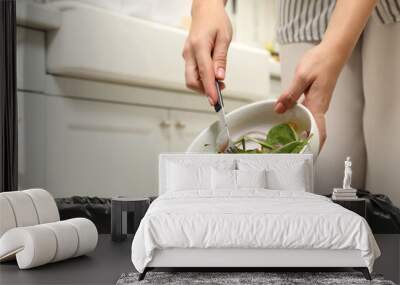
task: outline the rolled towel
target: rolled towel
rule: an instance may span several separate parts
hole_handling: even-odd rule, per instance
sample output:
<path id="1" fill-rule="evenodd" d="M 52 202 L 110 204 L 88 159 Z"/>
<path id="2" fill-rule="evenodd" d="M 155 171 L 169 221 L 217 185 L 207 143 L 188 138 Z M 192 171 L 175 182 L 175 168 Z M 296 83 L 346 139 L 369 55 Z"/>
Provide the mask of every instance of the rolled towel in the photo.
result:
<path id="1" fill-rule="evenodd" d="M 83 218 L 76 218 L 68 220 L 26 227 L 19 227 L 8 230 L 0 239 L 0 261 L 12 259 L 16 257 L 18 265 L 20 269 L 27 269 L 77 256 L 85 254 L 95 249 L 98 239 L 98 235 L 96 227 L 90 220 Z"/>

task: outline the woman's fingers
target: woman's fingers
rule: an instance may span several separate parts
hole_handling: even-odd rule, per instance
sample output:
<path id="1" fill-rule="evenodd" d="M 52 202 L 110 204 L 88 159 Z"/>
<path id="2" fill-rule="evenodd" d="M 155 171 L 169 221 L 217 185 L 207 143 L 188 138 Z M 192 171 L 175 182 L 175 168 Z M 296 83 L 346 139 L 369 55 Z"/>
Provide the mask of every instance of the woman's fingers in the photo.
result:
<path id="1" fill-rule="evenodd" d="M 213 69 L 213 63 L 211 57 L 211 51 L 204 47 L 199 47 L 195 49 L 191 48 L 192 45 L 188 44 L 184 49 L 182 55 L 185 60 L 185 76 L 186 86 L 190 89 L 207 95 L 210 105 L 214 105 L 217 100 L 217 96 L 215 86 L 215 75 Z M 225 88 L 225 84 L 220 84 L 221 90 Z"/>
<path id="2" fill-rule="evenodd" d="M 292 83 L 288 89 L 284 92 L 282 94 L 278 99 L 274 109 L 276 113 L 284 113 L 285 111 L 293 106 L 301 96 L 309 87 L 310 83 L 306 76 L 301 74 L 297 72 Z"/>
<path id="3" fill-rule="evenodd" d="M 336 52 L 328 45 L 323 45 L 322 43 L 313 47 L 303 55 L 297 67 L 296 74 L 290 88 L 280 96 L 275 107 L 276 113 L 283 113 L 289 108 L 304 94 L 305 98 L 303 104 L 308 108 L 315 118 L 319 131 L 320 147 L 322 148 L 327 136 L 325 117 L 335 86 L 336 82 L 344 63 L 343 58 L 333 56 Z"/>
<path id="4" fill-rule="evenodd" d="M 202 48 L 197 48 L 196 51 L 195 56 L 197 64 L 199 74 L 205 94 L 209 99 L 210 103 L 215 104 L 217 101 L 217 92 L 215 86 L 215 77 L 212 58 L 211 57 L 211 51 L 204 47 Z"/>
<path id="5" fill-rule="evenodd" d="M 227 2 L 222 0 L 216 1 L 193 0 L 192 5 L 192 21 L 188 37 L 185 44 L 183 54 L 186 64 L 185 78 L 189 88 L 206 94 L 211 105 L 217 103 L 217 91 L 215 85 L 215 80 L 224 80 L 225 76 L 227 51 L 232 37 L 232 27 L 224 6 Z M 225 87 L 220 85 L 222 89 Z"/>
<path id="6" fill-rule="evenodd" d="M 185 55 L 184 53 L 185 63 L 185 77 L 186 85 L 188 88 L 201 93 L 205 93 L 201 82 L 200 79 L 197 66 L 196 61 L 194 57 L 190 51 L 187 51 Z"/>
<path id="7" fill-rule="evenodd" d="M 227 60 L 227 56 L 229 45 L 231 40 L 229 37 L 229 33 L 223 34 L 219 33 L 221 34 L 218 34 L 215 42 L 215 46 L 213 50 L 212 61 L 213 59 L 214 67 L 214 71 L 215 77 L 219 80 L 224 80 L 225 78 L 225 73 Z"/>

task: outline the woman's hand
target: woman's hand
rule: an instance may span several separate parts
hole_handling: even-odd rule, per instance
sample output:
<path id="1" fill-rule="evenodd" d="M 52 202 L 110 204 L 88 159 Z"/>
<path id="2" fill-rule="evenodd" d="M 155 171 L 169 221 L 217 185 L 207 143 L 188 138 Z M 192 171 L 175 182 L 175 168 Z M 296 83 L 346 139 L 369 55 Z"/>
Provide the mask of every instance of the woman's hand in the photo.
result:
<path id="1" fill-rule="evenodd" d="M 320 147 L 321 149 L 327 137 L 325 121 L 325 113 L 327 112 L 329 105 L 336 83 L 337 79 L 346 60 L 346 58 L 337 51 L 321 43 L 305 53 L 298 63 L 294 77 L 292 82 L 288 89 L 279 97 L 275 106 L 276 113 L 284 113 L 287 109 L 292 107 L 304 93 L 304 99 L 303 103 L 312 113 L 316 121 L 319 130 L 320 138 Z"/>
<path id="2" fill-rule="evenodd" d="M 311 111 L 317 123 L 320 134 L 320 150 L 326 139 L 325 113 L 327 112 L 332 95 L 336 82 L 341 70 L 351 54 L 367 21 L 373 10 L 376 4 L 377 0 L 337 0 L 336 4 L 323 39 L 321 43 L 310 50 L 304 55 L 298 64 L 294 79 L 290 87 L 280 96 L 274 110 L 279 113 L 283 113 L 295 103 L 303 93 L 305 96 L 304 104 Z"/>
<path id="3" fill-rule="evenodd" d="M 187 87 L 191 89 L 202 93 L 206 95 L 211 105 L 214 105 L 217 101 L 217 92 L 215 86 L 215 79 L 224 80 L 225 76 L 228 49 L 232 38 L 232 27 L 229 19 L 225 11 L 225 0 L 194 0 L 192 6 L 192 22 L 189 34 L 183 50 L 183 57 L 185 61 L 185 78 Z M 221 88 L 224 88 L 223 83 Z"/>

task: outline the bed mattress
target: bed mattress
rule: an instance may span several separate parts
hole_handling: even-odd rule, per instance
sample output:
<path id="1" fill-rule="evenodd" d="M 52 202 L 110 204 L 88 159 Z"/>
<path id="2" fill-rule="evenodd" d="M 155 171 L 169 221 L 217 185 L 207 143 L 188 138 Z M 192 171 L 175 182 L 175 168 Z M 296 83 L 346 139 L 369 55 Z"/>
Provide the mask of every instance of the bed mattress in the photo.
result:
<path id="1" fill-rule="evenodd" d="M 134 238 L 132 246 L 132 262 L 138 271 L 142 272 L 146 266 L 153 258 L 155 250 L 175 248 L 207 249 L 230 248 L 263 249 L 308 249 L 359 250 L 366 266 L 372 271 L 374 260 L 381 254 L 367 222 L 360 216 L 332 202 L 326 197 L 306 192 L 294 191 L 283 191 L 259 189 L 242 189 L 238 191 L 232 191 L 228 190 L 215 192 L 197 190 L 169 192 L 162 195 L 153 202 L 142 221 Z"/>

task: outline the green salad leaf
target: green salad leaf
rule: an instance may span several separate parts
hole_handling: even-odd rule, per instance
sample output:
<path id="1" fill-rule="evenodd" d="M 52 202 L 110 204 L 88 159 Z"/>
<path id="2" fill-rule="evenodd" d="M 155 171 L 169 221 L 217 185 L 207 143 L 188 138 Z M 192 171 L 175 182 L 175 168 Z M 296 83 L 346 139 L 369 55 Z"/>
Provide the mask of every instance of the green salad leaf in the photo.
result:
<path id="1" fill-rule="evenodd" d="M 259 144 L 260 145 L 264 148 L 272 150 L 275 148 L 274 146 L 270 144 L 265 141 L 260 140 L 252 137 L 247 137 L 247 138 L 248 141 L 252 141 Z"/>
<path id="2" fill-rule="evenodd" d="M 280 147 L 272 151 L 272 153 L 294 153 L 294 151 L 300 147 L 303 143 L 302 141 L 294 141 L 287 143 L 287 144 Z"/>
<path id="3" fill-rule="evenodd" d="M 300 138 L 296 131 L 296 125 L 292 123 L 285 123 L 277 125 L 270 129 L 266 135 L 265 140 L 259 138 L 255 138 L 249 135 L 241 137 L 239 140 L 234 143 L 238 149 L 238 153 L 300 153 L 309 142 L 312 136 L 312 135 L 303 136 Z M 252 142 L 258 144 L 260 148 L 252 149 L 246 149 L 246 142 Z"/>
<path id="4" fill-rule="evenodd" d="M 287 144 L 298 140 L 298 136 L 292 125 L 288 123 L 283 123 L 285 124 L 280 124 L 275 126 L 268 131 L 266 138 L 266 142 L 270 145 L 278 145 L 282 146 Z"/>

